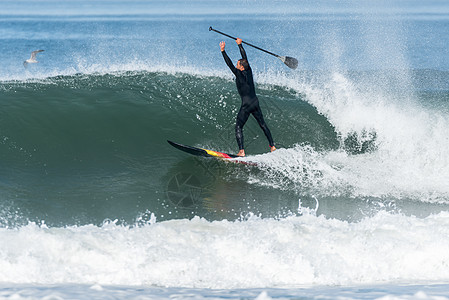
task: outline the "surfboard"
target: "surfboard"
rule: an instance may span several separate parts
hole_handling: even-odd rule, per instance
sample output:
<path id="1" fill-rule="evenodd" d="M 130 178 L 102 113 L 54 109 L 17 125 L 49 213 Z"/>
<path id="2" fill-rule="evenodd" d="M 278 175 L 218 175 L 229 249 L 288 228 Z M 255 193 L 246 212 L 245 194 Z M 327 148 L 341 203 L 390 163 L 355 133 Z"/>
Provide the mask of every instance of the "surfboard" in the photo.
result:
<path id="1" fill-rule="evenodd" d="M 185 145 L 168 140 L 167 141 L 168 143 L 174 147 L 180 150 L 185 152 L 196 156 L 211 157 L 226 159 L 236 158 L 239 157 L 239 156 L 222 152 L 211 150 L 200 148 Z"/>

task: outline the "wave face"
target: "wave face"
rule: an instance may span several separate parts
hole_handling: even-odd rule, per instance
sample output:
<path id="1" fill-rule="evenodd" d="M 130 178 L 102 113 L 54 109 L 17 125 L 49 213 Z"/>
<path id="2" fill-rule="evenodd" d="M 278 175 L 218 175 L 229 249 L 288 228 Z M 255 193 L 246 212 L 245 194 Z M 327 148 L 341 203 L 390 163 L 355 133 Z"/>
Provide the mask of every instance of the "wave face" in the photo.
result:
<path id="1" fill-rule="evenodd" d="M 295 83 L 295 88 L 262 82 L 258 88 L 262 108 L 280 149 L 272 154 L 264 154 L 267 150 L 266 141 L 256 122 L 251 119 L 245 127 L 246 149 L 251 155 L 247 160 L 259 163 L 258 167 L 239 166 L 219 161 L 190 157 L 167 144 L 167 139 L 205 148 L 235 152 L 234 122 L 239 103 L 233 82 L 226 78 L 207 75 L 139 71 L 108 74 L 64 76 L 32 81 L 4 82 L 0 87 L 3 108 L 1 122 L 1 154 L 4 159 L 1 173 L 3 186 L 2 197 L 6 201 L 3 223 L 11 225 L 23 222 L 44 220 L 50 225 L 101 224 L 106 217 L 132 223 L 138 215 L 148 210 L 167 219 L 199 215 L 213 219 L 228 218 L 234 219 L 251 212 L 273 217 L 296 211 L 299 201 L 314 206 L 316 201 L 322 202 L 321 213 L 336 216 L 349 210 L 336 207 L 334 203 L 345 203 L 357 211 L 388 205 L 415 214 L 422 210 L 422 203 L 446 205 L 449 190 L 445 180 L 449 174 L 446 133 L 449 125 L 443 108 L 447 108 L 444 98 L 423 110 L 417 102 L 406 102 L 380 94 L 373 97 L 358 89 L 350 75 L 337 74 L 321 79 L 324 85 L 302 82 Z M 438 91 L 423 94 L 422 102 L 442 93 Z M 180 185 L 178 179 L 187 185 Z"/>
<path id="2" fill-rule="evenodd" d="M 0 40 L 3 47 L 0 56 L 0 282 L 34 288 L 33 284 L 56 285 L 69 292 L 72 284 L 102 289 L 101 285 L 125 286 L 138 285 L 174 288 L 224 289 L 279 288 L 292 289 L 299 286 L 417 283 L 447 281 L 448 248 L 449 164 L 449 65 L 443 49 L 449 44 L 447 4 L 441 2 L 391 1 L 382 7 L 359 1 L 340 1 L 337 5 L 313 1 L 253 2 L 241 1 L 69 1 L 59 2 L 40 0 L 28 4 L 22 1 L 4 1 L 0 18 Z M 240 102 L 231 73 L 223 62 L 218 43 L 224 38 L 207 30 L 211 25 L 275 52 L 299 58 L 298 70 L 290 70 L 276 58 L 246 46 L 262 110 L 279 150 L 269 154 L 266 138 L 252 117 L 245 126 L 246 164 L 190 156 L 170 146 L 166 140 L 235 154 L 237 148 L 233 129 Z M 46 49 L 38 55 L 39 63 L 24 68 L 23 63 L 35 49 Z M 227 40 L 227 52 L 234 61 L 239 54 L 234 42 Z"/>
<path id="3" fill-rule="evenodd" d="M 194 174 L 201 188 L 207 184 L 221 184 L 208 179 L 208 171 L 219 182 L 232 188 L 229 175 L 218 176 L 220 172 L 230 172 L 235 166 L 229 167 L 226 163 L 189 157 L 168 145 L 167 139 L 230 152 L 235 151 L 234 122 L 239 103 L 234 91 L 234 84 L 227 79 L 181 74 L 172 75 L 160 72 L 129 72 L 109 75 L 79 75 L 51 78 L 34 82 L 22 82 L 6 83 L 2 85 L 1 153 L 4 160 L 2 174 L 6 186 L 2 192 L 4 198 L 20 204 L 17 208 L 24 212 L 29 220 L 45 220 L 51 224 L 54 216 L 61 225 L 79 223 L 101 223 L 106 218 L 118 218 L 131 222 L 140 212 L 173 209 L 166 207 L 168 186 L 177 174 Z M 300 139 L 323 150 L 338 148 L 338 140 L 331 124 L 296 93 L 285 88 L 267 86 L 260 91 L 261 102 L 266 118 L 273 119 L 270 126 L 279 128 L 276 137 L 280 144 L 290 147 Z M 267 150 L 266 141 L 260 137 L 260 130 L 254 120 L 250 120 L 245 129 L 247 151 L 255 153 Z M 291 135 L 290 131 L 304 127 L 315 128 L 314 133 L 310 130 L 303 132 L 300 137 Z M 243 179 L 240 183 L 242 191 L 254 186 Z M 202 207 L 207 196 L 202 194 L 198 209 Z M 237 173 L 246 173 L 245 168 L 236 168 Z M 284 111 L 282 119 L 274 117 Z M 213 193 L 214 188 L 206 188 Z"/>

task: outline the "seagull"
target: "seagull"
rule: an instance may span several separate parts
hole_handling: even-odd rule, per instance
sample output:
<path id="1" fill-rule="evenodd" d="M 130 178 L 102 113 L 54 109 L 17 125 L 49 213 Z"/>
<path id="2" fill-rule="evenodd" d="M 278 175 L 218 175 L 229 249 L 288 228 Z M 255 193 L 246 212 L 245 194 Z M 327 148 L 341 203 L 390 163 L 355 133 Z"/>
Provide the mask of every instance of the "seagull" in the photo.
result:
<path id="1" fill-rule="evenodd" d="M 31 53 L 31 57 L 23 62 L 24 67 L 26 68 L 28 64 L 33 63 L 38 63 L 38 60 L 37 62 L 36 57 L 37 53 L 43 52 L 45 50 L 36 50 Z"/>

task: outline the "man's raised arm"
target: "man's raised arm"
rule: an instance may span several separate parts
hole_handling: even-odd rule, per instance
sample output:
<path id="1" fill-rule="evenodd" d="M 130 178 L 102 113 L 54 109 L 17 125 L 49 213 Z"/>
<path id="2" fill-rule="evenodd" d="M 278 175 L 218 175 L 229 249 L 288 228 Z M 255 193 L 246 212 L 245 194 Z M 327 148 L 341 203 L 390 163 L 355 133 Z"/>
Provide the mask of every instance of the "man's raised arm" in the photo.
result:
<path id="1" fill-rule="evenodd" d="M 242 39 L 238 38 L 237 37 L 236 41 L 240 50 L 240 51 L 242 58 L 242 59 L 246 59 L 247 60 L 246 52 L 245 51 L 242 44 Z"/>
<path id="2" fill-rule="evenodd" d="M 231 60 L 228 56 L 225 50 L 225 43 L 223 40 L 221 43 L 220 41 L 220 46 L 223 57 L 226 63 L 230 69 L 235 75 L 236 73 L 236 68 L 233 64 Z"/>

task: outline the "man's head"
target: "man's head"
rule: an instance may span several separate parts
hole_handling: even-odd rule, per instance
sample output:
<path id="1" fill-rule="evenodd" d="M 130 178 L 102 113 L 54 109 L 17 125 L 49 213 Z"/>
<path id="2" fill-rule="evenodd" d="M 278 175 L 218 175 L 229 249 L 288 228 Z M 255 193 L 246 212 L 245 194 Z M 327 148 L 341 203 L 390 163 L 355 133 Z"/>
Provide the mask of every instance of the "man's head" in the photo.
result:
<path id="1" fill-rule="evenodd" d="M 240 59 L 239 61 L 238 59 L 237 65 L 237 69 L 242 70 L 240 71 L 247 70 L 249 69 L 249 64 L 247 60 L 248 59 Z"/>

